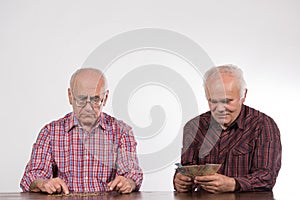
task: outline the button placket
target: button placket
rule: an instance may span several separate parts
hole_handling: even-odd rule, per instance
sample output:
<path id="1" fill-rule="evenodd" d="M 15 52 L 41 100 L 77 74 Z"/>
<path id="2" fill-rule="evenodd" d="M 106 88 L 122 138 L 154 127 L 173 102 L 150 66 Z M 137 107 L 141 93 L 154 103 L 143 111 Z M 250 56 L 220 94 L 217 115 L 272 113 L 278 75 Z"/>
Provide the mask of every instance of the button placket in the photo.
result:
<path id="1" fill-rule="evenodd" d="M 89 134 L 86 132 L 84 132 L 84 138 L 83 142 L 84 140 L 83 149 L 84 147 L 83 156 L 83 176 L 84 190 L 86 191 L 88 187 L 88 183 L 89 179 L 88 174 L 88 165 L 89 161 L 88 157 L 89 159 L 88 153 L 89 155 Z"/>

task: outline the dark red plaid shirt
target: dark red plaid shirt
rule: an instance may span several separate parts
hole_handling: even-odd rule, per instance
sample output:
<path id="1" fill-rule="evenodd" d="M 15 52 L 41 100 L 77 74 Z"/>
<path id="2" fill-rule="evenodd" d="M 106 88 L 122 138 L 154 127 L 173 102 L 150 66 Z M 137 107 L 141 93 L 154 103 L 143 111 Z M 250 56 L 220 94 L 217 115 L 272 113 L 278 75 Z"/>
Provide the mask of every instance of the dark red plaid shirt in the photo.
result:
<path id="1" fill-rule="evenodd" d="M 182 165 L 202 164 L 211 163 L 217 163 L 222 165 L 218 173 L 235 178 L 238 182 L 240 186 L 240 191 L 258 191 L 271 190 L 275 184 L 277 176 L 281 166 L 281 145 L 279 129 L 273 119 L 261 112 L 247 106 L 243 105 L 240 115 L 234 123 L 224 131 L 211 116 L 211 112 L 207 112 L 189 121 L 184 127 L 183 144 L 181 160 Z"/>
<path id="2" fill-rule="evenodd" d="M 120 175 L 132 179 L 136 184 L 138 190 L 141 186 L 143 175 L 141 168 L 139 167 L 138 160 L 136 153 L 136 142 L 131 128 L 127 124 L 104 113 L 101 113 L 97 126 L 89 132 L 83 130 L 72 112 L 64 117 L 45 126 L 39 134 L 36 142 L 33 146 L 31 158 L 26 167 L 25 172 L 20 184 L 23 191 L 29 191 L 29 187 L 33 180 L 38 179 L 47 179 L 55 177 L 60 177 L 67 184 L 70 191 L 81 192 L 108 191 L 107 183 L 113 180 L 116 175 Z"/>

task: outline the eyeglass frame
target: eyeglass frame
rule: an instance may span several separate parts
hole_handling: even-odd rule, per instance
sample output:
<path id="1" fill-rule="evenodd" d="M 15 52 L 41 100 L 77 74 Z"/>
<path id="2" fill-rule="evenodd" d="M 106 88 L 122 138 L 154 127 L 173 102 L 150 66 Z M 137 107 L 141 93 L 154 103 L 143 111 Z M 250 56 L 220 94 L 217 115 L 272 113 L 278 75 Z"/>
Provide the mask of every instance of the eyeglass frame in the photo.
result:
<path id="1" fill-rule="evenodd" d="M 89 103 L 94 109 L 95 105 L 96 107 L 100 107 L 103 102 L 104 101 L 106 92 L 102 93 L 102 96 L 104 93 L 104 96 L 101 100 L 99 96 L 92 96 L 92 97 L 88 95 L 83 97 L 85 98 L 84 99 L 86 100 L 81 100 L 81 101 L 85 101 L 85 103 L 81 105 L 77 103 L 79 102 L 77 101 L 80 101 L 80 100 L 75 97 L 73 89 L 71 89 L 72 96 L 75 102 L 75 105 L 78 107 L 82 107 L 82 108 L 86 106 Z M 99 98 L 99 102 L 98 104 L 94 103 L 97 102 L 92 98 Z"/>

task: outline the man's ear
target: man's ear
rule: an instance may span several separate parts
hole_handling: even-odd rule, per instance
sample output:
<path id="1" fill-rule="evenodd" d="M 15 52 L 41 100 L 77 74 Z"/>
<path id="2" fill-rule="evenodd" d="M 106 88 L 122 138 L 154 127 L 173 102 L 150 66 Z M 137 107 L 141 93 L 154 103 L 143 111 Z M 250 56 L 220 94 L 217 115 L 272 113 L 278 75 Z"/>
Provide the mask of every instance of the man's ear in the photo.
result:
<path id="1" fill-rule="evenodd" d="M 105 106 L 108 98 L 109 90 L 106 90 L 103 101 L 102 105 Z"/>
<path id="2" fill-rule="evenodd" d="M 241 99 L 243 104 L 245 101 L 247 93 L 247 89 L 245 89 L 243 97 Z"/>
<path id="3" fill-rule="evenodd" d="M 68 96 L 70 105 L 74 104 L 73 103 L 73 100 L 72 93 L 70 88 L 68 88 Z"/>

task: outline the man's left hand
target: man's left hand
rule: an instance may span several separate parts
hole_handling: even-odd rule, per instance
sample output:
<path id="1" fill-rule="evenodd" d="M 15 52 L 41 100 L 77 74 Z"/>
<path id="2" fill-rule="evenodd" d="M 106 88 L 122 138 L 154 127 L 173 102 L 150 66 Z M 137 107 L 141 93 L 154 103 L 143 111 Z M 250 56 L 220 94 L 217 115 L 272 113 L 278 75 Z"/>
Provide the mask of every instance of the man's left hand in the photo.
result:
<path id="1" fill-rule="evenodd" d="M 212 193 L 233 192 L 235 189 L 236 182 L 235 179 L 227 176 L 215 173 L 214 175 L 200 176 L 196 176 L 194 180 L 195 183 L 198 184 L 205 190 Z"/>
<path id="2" fill-rule="evenodd" d="M 113 191 L 114 190 L 119 192 L 120 193 L 130 193 L 135 190 L 136 186 L 135 182 L 132 179 L 126 178 L 122 176 L 117 176 L 114 180 L 108 183 L 108 186 L 111 191 Z"/>

